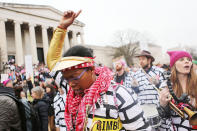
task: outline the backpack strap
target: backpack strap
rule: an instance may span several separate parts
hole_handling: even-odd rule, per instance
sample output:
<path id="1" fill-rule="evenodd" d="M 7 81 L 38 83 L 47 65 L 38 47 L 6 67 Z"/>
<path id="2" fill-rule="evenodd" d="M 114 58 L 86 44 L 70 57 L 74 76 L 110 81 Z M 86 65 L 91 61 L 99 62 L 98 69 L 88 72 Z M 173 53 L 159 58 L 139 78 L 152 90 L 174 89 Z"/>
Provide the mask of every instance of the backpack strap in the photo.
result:
<path id="1" fill-rule="evenodd" d="M 11 94 L 10 94 L 6 92 L 0 92 L 0 96 L 6 96 L 10 97 L 16 101 L 18 104 L 19 101 L 16 97 Z"/>

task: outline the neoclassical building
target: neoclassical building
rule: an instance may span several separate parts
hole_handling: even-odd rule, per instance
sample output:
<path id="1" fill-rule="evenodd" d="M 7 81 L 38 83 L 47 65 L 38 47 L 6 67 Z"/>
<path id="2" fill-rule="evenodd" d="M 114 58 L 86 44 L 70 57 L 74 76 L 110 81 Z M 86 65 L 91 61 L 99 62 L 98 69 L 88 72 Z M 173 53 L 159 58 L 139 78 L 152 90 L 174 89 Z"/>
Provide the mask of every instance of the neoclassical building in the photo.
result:
<path id="1" fill-rule="evenodd" d="M 104 46 L 88 45 L 84 45 L 87 47 L 93 49 L 95 58 L 95 62 L 98 64 L 101 64 L 112 68 L 113 66 L 113 60 L 112 62 L 113 58 L 113 55 L 115 51 L 115 47 L 109 46 Z"/>
<path id="2" fill-rule="evenodd" d="M 31 54 L 33 63 L 36 64 L 39 62 L 46 62 L 46 58 L 47 52 L 54 29 L 58 26 L 59 21 L 64 13 L 50 6 L 40 5 L 18 4 L 4 3 L 0 3 L 0 32 L 1 36 L 0 45 L 1 50 L 0 54 L 2 62 L 6 62 L 10 59 L 14 58 L 19 66 L 24 64 L 24 57 Z M 83 28 L 85 25 L 77 20 L 68 28 L 66 40 L 65 38 L 64 50 L 66 50 L 72 46 L 79 44 L 84 44 L 84 33 Z"/>

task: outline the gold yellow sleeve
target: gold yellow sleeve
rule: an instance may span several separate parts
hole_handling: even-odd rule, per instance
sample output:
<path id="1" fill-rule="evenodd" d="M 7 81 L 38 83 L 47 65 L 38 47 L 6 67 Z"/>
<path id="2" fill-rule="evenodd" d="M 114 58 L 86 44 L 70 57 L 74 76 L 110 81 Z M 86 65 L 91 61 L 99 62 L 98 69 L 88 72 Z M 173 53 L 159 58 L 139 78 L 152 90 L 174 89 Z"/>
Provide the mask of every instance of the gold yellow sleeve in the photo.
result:
<path id="1" fill-rule="evenodd" d="M 62 50 L 64 43 L 65 36 L 66 32 L 66 30 L 60 28 L 56 28 L 53 34 L 53 36 L 51 40 L 49 50 L 48 48 L 47 59 L 47 65 L 50 71 L 53 69 L 56 64 L 61 58 Z"/>

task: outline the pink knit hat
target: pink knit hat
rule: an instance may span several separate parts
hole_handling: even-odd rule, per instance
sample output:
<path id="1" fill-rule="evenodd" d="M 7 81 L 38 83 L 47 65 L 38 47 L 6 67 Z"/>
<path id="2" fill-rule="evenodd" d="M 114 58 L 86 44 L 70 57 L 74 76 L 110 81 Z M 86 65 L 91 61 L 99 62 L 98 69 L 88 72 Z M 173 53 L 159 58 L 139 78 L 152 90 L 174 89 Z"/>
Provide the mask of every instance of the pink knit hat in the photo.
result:
<path id="1" fill-rule="evenodd" d="M 127 64 L 122 60 L 119 60 L 118 63 L 120 63 L 123 67 Z"/>
<path id="2" fill-rule="evenodd" d="M 170 58 L 170 67 L 172 67 L 175 63 L 176 61 L 183 57 L 187 57 L 191 59 L 192 61 L 192 57 L 188 52 L 184 51 L 168 51 L 167 53 L 169 54 Z"/>
<path id="3" fill-rule="evenodd" d="M 3 81 L 3 85 L 6 86 L 9 81 L 11 81 L 11 79 L 6 79 L 8 80 Z"/>

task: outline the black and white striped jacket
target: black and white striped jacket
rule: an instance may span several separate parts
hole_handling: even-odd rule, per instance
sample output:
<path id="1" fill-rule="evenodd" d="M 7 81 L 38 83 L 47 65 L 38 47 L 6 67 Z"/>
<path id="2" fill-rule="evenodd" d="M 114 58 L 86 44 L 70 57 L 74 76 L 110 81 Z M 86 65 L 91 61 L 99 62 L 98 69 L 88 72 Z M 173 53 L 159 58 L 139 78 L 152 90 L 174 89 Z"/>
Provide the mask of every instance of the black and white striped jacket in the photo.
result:
<path id="1" fill-rule="evenodd" d="M 55 126 L 61 129 L 59 130 L 61 131 L 65 131 L 67 130 L 65 120 L 64 114 L 65 110 L 66 95 L 68 92 L 69 87 L 68 86 L 65 80 L 63 79 L 62 74 L 61 72 L 51 72 L 50 74 L 53 78 L 54 79 L 56 84 L 57 84 L 57 86 L 63 89 L 64 93 L 63 95 L 59 95 L 61 94 L 58 92 L 54 99 L 54 103 L 55 119 Z"/>
<path id="2" fill-rule="evenodd" d="M 131 77 L 129 72 L 124 72 L 123 76 L 124 74 L 123 86 L 125 86 L 127 88 L 132 88 L 132 81 L 133 81 L 132 77 Z M 114 78 L 114 81 L 116 81 L 117 77 L 117 73 Z"/>
<path id="3" fill-rule="evenodd" d="M 160 127 L 160 130 L 163 131 L 197 131 L 197 126 L 195 130 L 194 127 L 192 127 L 193 126 L 189 124 L 189 116 L 185 113 L 184 112 L 185 119 L 181 118 L 175 111 L 168 106 L 165 108 L 161 108 L 161 105 L 159 109 L 160 111 L 160 113 L 159 113 L 162 118 L 162 123 Z M 190 97 L 189 96 L 190 102 L 190 104 L 194 106 L 195 104 L 195 99 L 193 99 Z M 196 112 L 195 110 L 194 112 Z"/>
<path id="4" fill-rule="evenodd" d="M 121 130 L 125 131 L 134 130 L 151 130 L 151 127 L 149 127 L 148 123 L 145 122 L 145 118 L 144 117 L 143 112 L 137 99 L 137 96 L 132 89 L 127 89 L 123 86 L 117 84 L 113 81 L 111 81 L 111 84 L 106 93 L 102 93 L 100 98 L 94 106 L 94 113 L 93 112 L 93 106 L 90 110 L 90 112 L 88 116 L 87 130 L 90 130 L 91 126 L 94 121 L 99 120 L 101 121 L 101 129 L 104 130 L 116 131 Z M 63 85 L 60 83 L 63 82 L 61 77 L 56 77 L 61 75 L 56 75 L 55 79 L 56 83 L 60 81 L 59 85 Z M 93 127 L 95 128 L 93 129 L 98 129 L 97 125 Z M 93 115 L 93 113 L 94 114 L 94 118 Z"/>
<path id="5" fill-rule="evenodd" d="M 186 119 L 181 118 L 177 113 L 172 110 L 171 111 L 171 117 L 169 118 L 164 118 L 162 119 L 162 123 L 160 127 L 160 131 L 197 131 L 197 129 L 192 129 L 192 127 L 189 123 L 189 122 L 188 118 L 189 119 L 187 114 L 185 114 L 185 117 Z"/>
<path id="6" fill-rule="evenodd" d="M 161 83 L 164 81 L 164 76 L 163 74 L 164 70 L 158 67 L 154 66 L 152 66 L 148 71 L 146 74 L 142 69 L 140 69 L 136 72 L 133 75 L 133 77 L 137 80 L 139 87 L 138 98 L 141 104 L 158 104 L 159 100 L 157 89 L 156 91 L 154 87 L 159 88 L 160 88 Z M 159 83 L 156 85 L 152 84 L 149 79 L 151 77 L 156 77 L 159 76 Z"/>
<path id="7" fill-rule="evenodd" d="M 66 94 L 65 89 L 62 90 L 64 90 L 64 94 L 62 95 L 61 96 L 59 92 L 58 92 L 54 99 L 54 103 L 55 119 L 55 126 L 60 128 L 60 131 L 65 131 L 67 130 L 64 116 L 65 112 L 64 114 L 65 110 Z"/>

